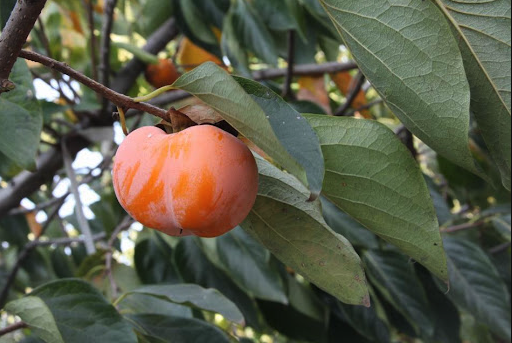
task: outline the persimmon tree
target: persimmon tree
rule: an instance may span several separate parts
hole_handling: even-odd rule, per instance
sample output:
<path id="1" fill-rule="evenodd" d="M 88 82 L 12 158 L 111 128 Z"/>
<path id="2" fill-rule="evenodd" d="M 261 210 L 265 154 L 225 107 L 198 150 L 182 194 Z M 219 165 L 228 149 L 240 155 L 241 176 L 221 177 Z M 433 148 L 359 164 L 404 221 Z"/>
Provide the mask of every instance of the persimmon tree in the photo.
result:
<path id="1" fill-rule="evenodd" d="M 286 342 L 510 342 L 511 236 L 510 180 L 511 156 L 511 0 L 482 1 L 421 0 L 123 0 L 0 0 L 0 339 L 28 342 Z M 259 187 L 255 205 L 240 226 L 217 238 L 171 237 L 135 222 L 118 203 L 112 184 L 112 162 L 124 134 L 143 126 L 157 126 L 169 134 L 193 125 L 213 125 L 241 139 L 253 152 L 258 165 Z"/>

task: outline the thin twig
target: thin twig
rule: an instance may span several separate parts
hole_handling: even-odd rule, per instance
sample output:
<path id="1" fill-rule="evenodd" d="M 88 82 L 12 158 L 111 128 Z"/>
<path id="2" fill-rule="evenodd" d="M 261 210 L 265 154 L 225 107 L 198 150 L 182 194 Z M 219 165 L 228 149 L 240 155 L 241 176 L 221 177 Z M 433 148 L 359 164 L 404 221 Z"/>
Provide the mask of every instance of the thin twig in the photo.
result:
<path id="1" fill-rule="evenodd" d="M 46 3 L 46 0 L 18 0 L 0 36 L 0 93 L 7 92 L 15 88 L 13 82 L 8 79 L 12 69 L 16 61 L 19 51 L 21 50 L 34 26 L 42 10 Z"/>
<path id="2" fill-rule="evenodd" d="M 108 250 L 105 257 L 105 273 L 109 280 L 111 286 L 112 298 L 118 298 L 118 287 L 112 272 L 113 250 L 113 246 L 119 234 L 124 231 L 131 227 L 134 221 L 130 216 L 126 216 L 122 221 L 115 229 L 112 234 L 108 242 Z"/>
<path id="3" fill-rule="evenodd" d="M 288 61 L 287 71 L 283 88 L 282 97 L 285 99 L 289 98 L 292 94 L 292 90 L 291 86 L 293 79 L 294 74 L 295 56 L 295 30 L 290 30 L 288 34 Z"/>
<path id="4" fill-rule="evenodd" d="M 76 243 L 81 243 L 85 244 L 86 240 L 85 236 L 76 237 L 72 238 L 69 237 L 49 240 L 44 241 L 40 240 L 35 241 L 31 243 L 32 246 L 37 247 L 60 246 L 69 246 Z M 92 236 L 93 240 L 95 242 L 102 240 L 106 238 L 106 233 L 101 233 Z"/>
<path id="5" fill-rule="evenodd" d="M 36 31 L 38 34 L 42 42 L 44 48 L 48 57 L 53 58 L 53 56 L 48 38 L 46 32 L 44 24 L 40 17 L 38 18 L 39 30 Z M 59 81 L 61 77 L 55 70 L 51 70 L 53 77 L 57 84 L 57 87 L 53 87 L 49 81 L 48 84 L 58 91 L 61 97 L 68 103 L 75 103 L 68 97 L 67 97 L 63 90 Z"/>
<path id="6" fill-rule="evenodd" d="M 339 62 L 329 62 L 322 64 L 311 64 L 295 65 L 293 75 L 296 76 L 311 76 L 328 74 L 348 71 L 353 70 L 359 68 L 355 62 L 337 63 Z M 263 80 L 273 79 L 280 78 L 286 76 L 287 68 L 278 68 L 276 69 L 268 69 L 256 71 L 253 72 L 253 78 L 258 81 Z"/>
<path id="7" fill-rule="evenodd" d="M 2 329 L 0 329 L 0 337 L 4 336 L 5 335 L 21 329 L 27 328 L 29 326 L 24 322 L 21 321 L 6 327 Z"/>
<path id="8" fill-rule="evenodd" d="M 132 108 L 147 112 L 163 119 L 167 119 L 167 111 L 161 109 L 146 103 L 139 103 L 135 102 L 129 97 L 114 91 L 91 79 L 79 72 L 73 69 L 66 64 L 52 59 L 37 53 L 25 50 L 21 50 L 19 57 L 40 63 L 46 66 L 69 76 L 108 99 L 118 106 L 125 108 Z"/>
<path id="9" fill-rule="evenodd" d="M 98 80 L 97 55 L 97 45 L 95 32 L 94 19 L 93 4 L 93 0 L 89 0 L 88 3 L 84 0 L 81 0 L 82 6 L 86 12 L 87 20 L 89 31 L 89 35 L 90 49 L 91 59 L 92 77 L 94 80 Z"/>
<path id="10" fill-rule="evenodd" d="M 347 110 L 351 108 L 359 93 L 360 92 L 365 81 L 366 80 L 364 75 L 360 70 L 356 77 L 353 79 L 349 88 L 350 89 L 346 102 L 335 111 L 335 116 L 343 116 L 346 114 Z"/>
<path id="11" fill-rule="evenodd" d="M 495 255 L 500 253 L 506 250 L 511 247 L 511 242 L 507 242 L 502 244 L 501 244 L 495 247 L 490 249 L 489 252 L 490 254 Z"/>
<path id="12" fill-rule="evenodd" d="M 347 112 L 346 115 L 347 116 L 354 116 L 356 112 L 360 112 L 366 110 L 367 110 L 377 105 L 384 103 L 384 100 L 382 99 L 377 99 L 358 108 Z"/>
<path id="13" fill-rule="evenodd" d="M 76 177 L 75 173 L 72 166 L 72 159 L 66 146 L 65 139 L 62 142 L 62 147 L 64 163 L 67 175 L 70 181 L 70 185 L 71 191 L 75 199 L 76 203 L 76 214 L 79 227 L 82 233 L 86 237 L 85 246 L 88 255 L 95 254 L 96 250 L 88 220 L 85 216 L 79 190 L 79 186 Z"/>
<path id="14" fill-rule="evenodd" d="M 453 233 L 470 229 L 482 227 L 482 226 L 486 225 L 486 221 L 480 221 L 478 222 L 472 223 L 468 223 L 449 227 L 441 230 L 441 232 L 446 233 Z"/>
<path id="15" fill-rule="evenodd" d="M 105 4 L 104 12 L 104 16 L 102 29 L 101 36 L 101 54 L 100 71 L 101 73 L 99 82 L 108 87 L 110 86 L 110 61 L 111 39 L 111 35 L 113 24 L 114 14 L 114 10 L 117 4 L 117 0 L 107 0 Z"/>

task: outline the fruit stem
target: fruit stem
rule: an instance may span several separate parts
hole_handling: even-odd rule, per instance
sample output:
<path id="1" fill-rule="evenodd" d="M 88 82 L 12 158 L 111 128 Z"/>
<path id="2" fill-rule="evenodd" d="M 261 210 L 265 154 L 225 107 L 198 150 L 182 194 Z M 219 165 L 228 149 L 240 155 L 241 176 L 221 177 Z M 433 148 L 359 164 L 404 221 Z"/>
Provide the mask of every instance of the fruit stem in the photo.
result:
<path id="1" fill-rule="evenodd" d="M 120 122 L 123 132 L 126 136 L 130 133 L 129 132 L 126 126 L 126 121 L 124 109 L 120 107 L 117 107 L 119 114 Z"/>
<path id="2" fill-rule="evenodd" d="M 141 102 L 145 102 L 150 100 L 168 91 L 173 90 L 176 88 L 171 85 L 169 85 L 158 89 L 147 95 L 139 97 L 133 99 L 133 101 L 138 103 Z"/>

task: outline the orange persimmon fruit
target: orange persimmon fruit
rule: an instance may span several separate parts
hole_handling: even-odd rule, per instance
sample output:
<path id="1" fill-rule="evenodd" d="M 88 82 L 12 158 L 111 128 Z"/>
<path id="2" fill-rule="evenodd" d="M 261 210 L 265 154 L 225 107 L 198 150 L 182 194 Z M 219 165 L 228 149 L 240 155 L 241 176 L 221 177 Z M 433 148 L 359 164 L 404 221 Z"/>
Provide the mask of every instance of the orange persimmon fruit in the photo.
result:
<path id="1" fill-rule="evenodd" d="M 116 155 L 113 170 L 113 180 L 115 192 L 120 203 L 131 216 L 142 224 L 172 236 L 195 235 L 201 237 L 217 237 L 224 234 L 239 225 L 246 217 L 255 203 L 258 187 L 258 170 L 254 157 L 248 147 L 235 137 L 224 131 L 209 125 L 189 127 L 178 133 L 168 135 L 157 127 L 143 127 L 132 132 L 121 145 Z"/>
<path id="2" fill-rule="evenodd" d="M 167 59 L 159 59 L 159 62 L 156 64 L 151 64 L 146 67 L 145 74 L 146 79 L 151 85 L 157 89 L 166 86 L 173 84 L 180 76 L 180 75 L 174 64 L 171 60 Z"/>

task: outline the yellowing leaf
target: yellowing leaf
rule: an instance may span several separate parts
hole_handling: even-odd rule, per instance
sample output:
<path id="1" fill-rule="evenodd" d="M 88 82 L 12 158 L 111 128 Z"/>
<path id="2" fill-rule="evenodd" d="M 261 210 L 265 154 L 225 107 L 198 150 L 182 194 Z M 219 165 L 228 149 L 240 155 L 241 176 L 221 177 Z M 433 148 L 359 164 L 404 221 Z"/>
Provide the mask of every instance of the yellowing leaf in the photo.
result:
<path id="1" fill-rule="evenodd" d="M 332 114 L 330 106 L 330 99 L 327 91 L 325 85 L 324 76 L 318 77 L 301 77 L 298 81 L 300 89 L 297 95 L 298 100 L 302 100 L 314 102 L 323 108 L 328 114 Z"/>
<path id="2" fill-rule="evenodd" d="M 191 42 L 188 38 L 184 38 L 181 43 L 177 56 L 177 62 L 187 71 L 191 71 L 196 67 L 206 62 L 213 62 L 218 65 L 224 67 L 223 62 L 216 56 L 212 54 L 200 47 Z"/>

